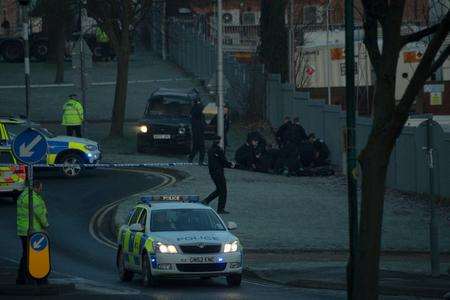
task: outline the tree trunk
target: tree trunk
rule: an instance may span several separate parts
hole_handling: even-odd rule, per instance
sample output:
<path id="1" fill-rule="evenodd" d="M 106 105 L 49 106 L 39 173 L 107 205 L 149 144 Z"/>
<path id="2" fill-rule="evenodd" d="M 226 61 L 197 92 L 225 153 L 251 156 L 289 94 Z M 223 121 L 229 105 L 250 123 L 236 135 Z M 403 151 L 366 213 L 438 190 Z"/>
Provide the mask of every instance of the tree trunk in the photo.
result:
<path id="1" fill-rule="evenodd" d="M 117 68 L 116 83 L 115 96 L 112 114 L 110 133 L 110 137 L 119 137 L 123 136 L 123 129 L 125 118 L 125 114 L 127 94 L 128 79 L 129 59 L 129 47 L 125 47 L 120 50 L 122 51 L 117 51 Z"/>
<path id="2" fill-rule="evenodd" d="M 361 153 L 359 157 L 362 173 L 362 192 L 361 209 L 359 222 L 358 247 L 356 258 L 356 263 L 354 291 L 356 299 L 363 299 L 367 300 L 378 299 L 379 257 L 380 259 L 384 198 L 385 188 L 387 173 L 390 157 L 394 147 L 397 136 L 396 133 L 395 122 L 382 128 L 373 128 L 367 144 L 365 148 Z M 380 89 L 379 97 L 388 97 L 386 90 Z"/>
<path id="3" fill-rule="evenodd" d="M 380 247 L 382 220 L 384 201 L 385 182 L 386 178 L 388 159 L 384 158 L 382 153 L 386 150 L 381 136 L 372 138 L 377 142 L 368 146 L 365 150 L 364 154 L 360 156 L 360 162 L 362 170 L 362 194 L 358 248 L 358 252 L 356 256 L 355 289 L 356 299 L 364 299 L 366 300 L 377 299 Z"/>
<path id="4" fill-rule="evenodd" d="M 56 38 L 56 42 L 55 40 L 56 46 L 56 66 L 55 83 L 62 83 L 64 80 L 64 70 L 65 48 L 65 30 L 63 24 L 61 24 L 61 25 L 57 27 Z"/>

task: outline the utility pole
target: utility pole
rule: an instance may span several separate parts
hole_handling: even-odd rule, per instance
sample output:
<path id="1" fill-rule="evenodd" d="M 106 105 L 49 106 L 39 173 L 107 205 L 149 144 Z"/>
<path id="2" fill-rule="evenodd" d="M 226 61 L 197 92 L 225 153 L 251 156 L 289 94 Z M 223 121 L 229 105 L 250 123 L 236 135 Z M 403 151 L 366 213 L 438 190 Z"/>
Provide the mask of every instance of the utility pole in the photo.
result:
<path id="1" fill-rule="evenodd" d="M 30 58 L 29 36 L 30 32 L 29 31 L 29 6 L 30 0 L 18 0 L 22 8 L 23 21 L 23 25 L 22 32 L 23 30 L 24 50 L 24 69 L 25 83 L 26 117 L 29 123 L 30 119 L 30 61 L 29 56 Z"/>
<path id="2" fill-rule="evenodd" d="M 330 52 L 329 31 L 330 33 L 329 15 L 331 3 L 331 0 L 328 0 L 328 2 L 326 8 L 326 65 L 327 75 L 326 73 L 327 81 L 327 101 L 328 105 L 331 105 L 331 78 L 330 80 L 331 74 L 331 61 L 330 56 L 331 56 Z"/>
<path id="3" fill-rule="evenodd" d="M 224 150 L 224 101 L 223 78 L 223 13 L 222 0 L 217 0 L 217 19 L 218 43 L 218 54 L 217 77 L 218 99 L 217 132 L 218 136 L 220 136 L 220 145 Z"/>
<path id="4" fill-rule="evenodd" d="M 347 173 L 348 195 L 349 225 L 349 248 L 350 252 L 347 269 L 347 293 L 348 299 L 354 299 L 355 258 L 357 251 L 358 226 L 357 181 L 355 177 L 356 164 L 355 141 L 356 141 L 355 132 L 355 86 L 354 35 L 353 0 L 345 0 L 345 46 L 346 86 L 346 102 L 347 148 Z"/>
<path id="5" fill-rule="evenodd" d="M 288 56 L 289 78 L 289 83 L 294 84 L 295 84 L 295 76 L 294 55 L 295 52 L 294 47 L 294 19 L 293 21 L 294 7 L 293 0 L 289 0 L 288 15 L 288 24 L 289 28 L 288 33 Z"/>

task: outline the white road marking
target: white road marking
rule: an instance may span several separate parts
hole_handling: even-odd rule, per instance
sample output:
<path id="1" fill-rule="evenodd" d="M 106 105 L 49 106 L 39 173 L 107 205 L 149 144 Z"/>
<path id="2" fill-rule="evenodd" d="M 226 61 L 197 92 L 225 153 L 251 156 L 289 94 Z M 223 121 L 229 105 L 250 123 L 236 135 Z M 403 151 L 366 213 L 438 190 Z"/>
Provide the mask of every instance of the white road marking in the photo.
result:
<path id="1" fill-rule="evenodd" d="M 99 226 L 102 222 L 104 217 L 121 202 L 128 198 L 148 192 L 153 192 L 160 189 L 171 185 L 175 183 L 176 181 L 175 177 L 167 174 L 159 173 L 154 171 L 138 170 L 119 170 L 126 172 L 145 173 L 149 173 L 163 178 L 163 182 L 149 190 L 133 194 L 122 199 L 113 202 L 104 206 L 98 210 L 91 219 L 89 226 L 89 231 L 92 237 L 98 242 L 108 247 L 113 249 L 117 249 L 116 242 L 111 240 L 105 236 L 104 236 L 102 232 L 96 232 L 95 228 Z"/>

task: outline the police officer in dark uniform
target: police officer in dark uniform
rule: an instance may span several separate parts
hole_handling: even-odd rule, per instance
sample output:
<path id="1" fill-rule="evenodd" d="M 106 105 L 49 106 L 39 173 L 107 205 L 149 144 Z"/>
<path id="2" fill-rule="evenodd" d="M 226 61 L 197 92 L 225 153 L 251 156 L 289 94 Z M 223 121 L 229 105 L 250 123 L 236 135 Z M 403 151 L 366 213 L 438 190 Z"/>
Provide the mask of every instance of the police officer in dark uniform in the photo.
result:
<path id="1" fill-rule="evenodd" d="M 234 168 L 235 164 L 232 162 L 230 162 L 226 159 L 224 151 L 219 145 L 220 138 L 215 136 L 213 143 L 211 147 L 208 151 L 208 166 L 210 175 L 217 189 L 213 192 L 206 198 L 201 202 L 206 205 L 207 205 L 216 198 L 219 197 L 218 203 L 218 207 L 217 212 L 220 214 L 228 214 L 229 212 L 225 211 L 226 200 L 227 194 L 227 189 L 226 180 L 224 174 L 224 167 Z"/>
<path id="2" fill-rule="evenodd" d="M 323 166 L 329 165 L 329 161 L 328 160 L 330 153 L 330 151 L 328 147 L 323 140 L 317 139 L 313 133 L 308 136 L 308 138 L 309 142 L 313 145 L 314 151 L 314 166 L 318 167 Z"/>
<path id="3" fill-rule="evenodd" d="M 235 154 L 235 158 L 236 162 L 238 168 L 248 170 L 255 170 L 256 168 L 256 159 L 255 155 L 256 153 L 256 149 L 258 145 L 258 141 L 256 139 L 249 135 L 247 140 L 245 144 L 238 148 Z"/>
<path id="4" fill-rule="evenodd" d="M 292 123 L 290 117 L 286 116 L 283 121 L 283 123 L 279 128 L 275 134 L 276 139 L 277 143 L 278 144 L 280 149 L 286 144 Z"/>
<path id="5" fill-rule="evenodd" d="M 205 147 L 205 141 L 204 132 L 206 124 L 203 112 L 204 107 L 202 104 L 200 99 L 196 99 L 193 106 L 191 110 L 191 116 L 192 138 L 192 150 L 189 156 L 189 161 L 191 164 L 195 156 L 199 153 L 199 165 L 204 165 Z"/>
<path id="6" fill-rule="evenodd" d="M 300 121 L 298 117 L 294 118 L 293 123 L 289 129 L 288 128 L 289 132 L 287 134 L 289 140 L 298 146 L 300 146 L 302 142 L 307 140 L 309 138 L 308 137 L 305 130 L 301 124 L 300 125 Z"/>

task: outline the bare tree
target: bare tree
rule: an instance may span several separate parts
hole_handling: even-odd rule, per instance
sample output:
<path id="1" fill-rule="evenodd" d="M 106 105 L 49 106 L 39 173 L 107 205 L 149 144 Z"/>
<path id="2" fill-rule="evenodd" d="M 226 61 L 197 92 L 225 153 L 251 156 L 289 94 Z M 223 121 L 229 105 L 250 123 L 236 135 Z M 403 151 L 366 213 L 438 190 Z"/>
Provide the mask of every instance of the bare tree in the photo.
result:
<path id="1" fill-rule="evenodd" d="M 122 136 L 125 117 L 128 81 L 129 60 L 131 52 L 131 40 L 135 29 L 138 24 L 146 15 L 150 11 L 152 0 L 88 0 L 87 3 L 88 14 L 94 18 L 99 26 L 108 36 L 115 52 L 117 56 L 117 67 L 115 96 L 113 108 L 110 132 L 110 136 Z"/>
<path id="2" fill-rule="evenodd" d="M 42 17 L 44 21 L 43 24 L 48 37 L 49 45 L 49 51 L 47 59 L 50 63 L 54 63 L 56 66 L 55 83 L 62 83 L 64 80 L 64 64 L 66 40 L 71 34 L 73 30 L 72 26 L 77 4 L 77 0 L 42 0 L 37 2 L 32 13 L 33 15 Z"/>
<path id="3" fill-rule="evenodd" d="M 295 65 L 295 69 L 294 71 L 295 77 L 295 82 L 296 88 L 308 88 L 311 81 L 311 75 L 307 75 L 307 69 L 311 67 L 307 58 L 307 55 L 305 54 L 306 50 L 302 47 L 298 47 L 296 52 L 294 61 Z"/>
<path id="4" fill-rule="evenodd" d="M 362 0 L 363 6 L 363 23 L 365 34 L 364 40 L 376 77 L 374 100 L 373 125 L 367 144 L 360 154 L 358 159 L 362 170 L 362 204 L 360 216 L 360 226 L 356 264 L 354 299 L 378 299 L 379 258 L 386 175 L 391 153 L 408 117 L 409 111 L 416 97 L 429 77 L 443 64 L 450 54 L 450 46 L 443 44 L 450 30 L 450 11 L 435 24 L 409 34 L 402 34 L 401 30 L 406 0 L 389 1 L 385 0 Z M 425 38 L 429 38 L 426 50 L 400 101 L 396 103 L 395 98 L 397 65 L 401 49 L 407 44 L 419 41 Z M 382 33 L 382 50 L 378 43 L 378 30 L 380 26 Z"/>

